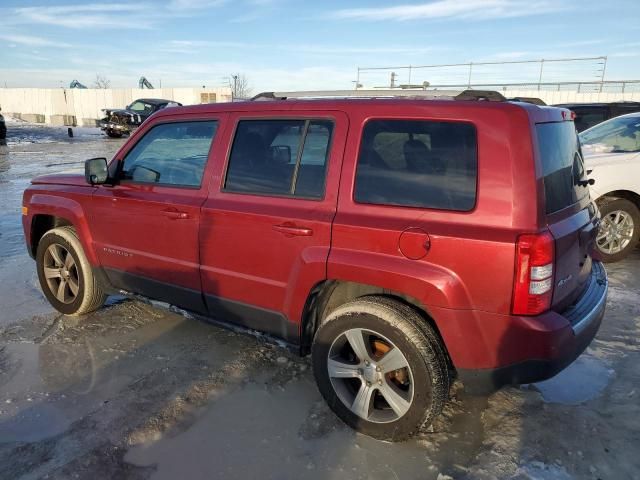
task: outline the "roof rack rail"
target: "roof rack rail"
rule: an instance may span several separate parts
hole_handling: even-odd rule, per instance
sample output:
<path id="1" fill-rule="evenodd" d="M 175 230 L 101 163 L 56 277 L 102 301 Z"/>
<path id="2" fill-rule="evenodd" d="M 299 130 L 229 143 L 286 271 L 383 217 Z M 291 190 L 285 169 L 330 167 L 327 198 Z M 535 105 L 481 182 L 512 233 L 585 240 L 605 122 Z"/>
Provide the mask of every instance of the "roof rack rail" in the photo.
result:
<path id="1" fill-rule="evenodd" d="M 544 106 L 548 105 L 541 99 L 536 97 L 512 97 L 514 98 L 509 98 L 508 101 L 521 102 L 528 103 L 540 106 Z"/>
<path id="2" fill-rule="evenodd" d="M 321 98 L 330 99 L 361 98 L 392 98 L 396 97 L 428 99 L 448 99 L 461 101 L 465 100 L 502 102 L 507 100 L 502 94 L 496 91 L 482 90 L 417 90 L 379 89 L 374 90 L 344 90 L 310 91 L 268 92 L 262 92 L 251 98 L 251 101 L 288 100 L 289 99 L 317 99 Z"/>

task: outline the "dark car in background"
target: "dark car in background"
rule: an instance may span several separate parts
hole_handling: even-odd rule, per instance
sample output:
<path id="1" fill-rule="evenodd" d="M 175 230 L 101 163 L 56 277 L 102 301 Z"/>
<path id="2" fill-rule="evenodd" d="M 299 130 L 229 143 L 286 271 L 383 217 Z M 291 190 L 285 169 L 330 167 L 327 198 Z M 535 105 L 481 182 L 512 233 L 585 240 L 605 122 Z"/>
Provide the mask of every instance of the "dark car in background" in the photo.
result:
<path id="1" fill-rule="evenodd" d="M 115 138 L 119 138 L 130 133 L 138 127 L 150 116 L 157 111 L 169 107 L 183 106 L 182 104 L 171 100 L 161 99 L 138 99 L 123 109 L 104 109 L 105 116 L 100 123 L 100 128 L 110 137 Z"/>
<path id="2" fill-rule="evenodd" d="M 5 120 L 2 114 L 0 112 L 0 145 L 5 144 L 6 142 L 6 136 L 7 130 Z"/>
<path id="3" fill-rule="evenodd" d="M 574 121 L 578 132 L 581 132 L 598 124 L 607 120 L 621 115 L 638 112 L 640 111 L 640 102 L 613 102 L 609 103 L 575 103 L 559 104 L 555 106 L 569 109 L 574 112 L 576 116 Z"/>

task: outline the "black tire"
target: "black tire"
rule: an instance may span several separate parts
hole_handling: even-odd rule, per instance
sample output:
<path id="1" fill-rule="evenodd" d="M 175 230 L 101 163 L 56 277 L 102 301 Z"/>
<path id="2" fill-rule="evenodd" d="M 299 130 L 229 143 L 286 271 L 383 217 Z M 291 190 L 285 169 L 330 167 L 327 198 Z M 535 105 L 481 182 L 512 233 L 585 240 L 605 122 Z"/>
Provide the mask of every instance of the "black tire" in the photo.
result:
<path id="1" fill-rule="evenodd" d="M 106 134 L 111 138 L 121 138 L 123 137 L 123 133 L 112 130 L 106 130 Z"/>
<path id="2" fill-rule="evenodd" d="M 606 223 L 604 220 L 607 216 L 619 211 L 623 212 L 629 216 L 633 223 L 633 229 L 629 243 L 620 251 L 613 253 L 608 253 L 601 245 L 604 240 L 597 240 L 598 250 L 603 261 L 609 263 L 620 261 L 630 254 L 637 245 L 640 239 L 640 210 L 636 204 L 624 198 L 604 198 L 599 204 L 600 215 L 603 220 L 601 224 L 601 229 L 598 234 L 598 237 L 605 233 L 604 230 Z"/>
<path id="3" fill-rule="evenodd" d="M 77 316 L 86 314 L 96 310 L 103 305 L 107 297 L 94 275 L 82 248 L 81 244 L 73 227 L 66 226 L 53 229 L 45 233 L 38 244 L 36 258 L 37 272 L 41 287 L 47 299 L 55 309 L 64 314 Z M 74 277 L 77 281 L 77 293 L 67 304 L 57 298 L 45 275 L 46 260 L 45 255 L 51 245 L 62 247 L 62 252 L 66 251 L 72 257 Z M 73 296 L 70 288 L 67 295 Z"/>
<path id="4" fill-rule="evenodd" d="M 317 330 L 312 347 L 312 360 L 314 373 L 319 390 L 335 414 L 351 427 L 362 433 L 381 440 L 400 441 L 409 438 L 421 428 L 428 426 L 441 412 L 448 397 L 449 387 L 449 375 L 447 359 L 438 336 L 426 321 L 411 308 L 397 301 L 383 297 L 367 296 L 345 304 L 330 313 Z M 348 407 L 334 387 L 329 372 L 329 359 L 335 344 L 349 332 L 360 330 L 379 335 L 387 340 L 402 353 L 408 365 L 408 370 L 412 385 L 412 396 L 408 410 L 398 417 L 387 421 L 370 421 L 355 413 Z M 364 388 L 365 380 L 361 377 L 357 379 L 348 379 L 356 390 Z M 382 393 L 379 389 L 368 404 L 373 413 L 379 400 L 374 396 Z M 384 398 L 380 412 L 384 413 Z M 385 406 L 391 410 L 390 403 Z M 378 360 L 383 362 L 384 356 Z"/>

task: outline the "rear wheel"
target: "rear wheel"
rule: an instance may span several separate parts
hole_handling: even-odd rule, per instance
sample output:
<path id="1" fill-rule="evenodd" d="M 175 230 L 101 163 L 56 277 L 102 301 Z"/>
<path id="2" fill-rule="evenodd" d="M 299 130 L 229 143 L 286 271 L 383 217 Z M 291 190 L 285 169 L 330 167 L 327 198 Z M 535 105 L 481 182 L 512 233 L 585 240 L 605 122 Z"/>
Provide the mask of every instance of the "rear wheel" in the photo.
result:
<path id="1" fill-rule="evenodd" d="M 430 424 L 441 411 L 448 395 L 449 381 L 446 358 L 437 335 L 421 317 L 409 307 L 395 301 L 380 297 L 365 297 L 340 307 L 329 315 L 316 332 L 312 349 L 313 369 L 319 389 L 333 411 L 346 423 L 361 433 L 383 440 L 403 440 L 415 433 L 420 427 Z"/>
<path id="2" fill-rule="evenodd" d="M 53 229 L 44 234 L 38 245 L 36 258 L 38 275 L 41 287 L 46 297 L 55 309 L 66 315 L 82 315 L 100 308 L 104 303 L 107 297 L 98 283 L 87 260 L 75 230 L 71 227 L 66 226 Z"/>
<path id="3" fill-rule="evenodd" d="M 106 134 L 111 138 L 120 138 L 124 135 L 121 132 L 113 130 L 106 130 Z"/>
<path id="4" fill-rule="evenodd" d="M 604 262 L 615 262 L 623 259 L 637 246 L 640 236 L 640 211 L 634 203 L 626 199 L 620 198 L 607 199 L 600 204 L 601 222 L 596 242 L 599 251 Z"/>

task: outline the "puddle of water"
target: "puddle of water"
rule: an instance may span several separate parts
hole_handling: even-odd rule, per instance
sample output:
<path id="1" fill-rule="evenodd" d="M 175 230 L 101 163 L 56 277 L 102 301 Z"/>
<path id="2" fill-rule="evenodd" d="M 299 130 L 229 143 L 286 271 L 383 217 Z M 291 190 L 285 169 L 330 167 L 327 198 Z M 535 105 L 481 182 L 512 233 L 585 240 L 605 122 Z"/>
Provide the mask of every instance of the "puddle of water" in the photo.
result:
<path id="1" fill-rule="evenodd" d="M 287 383 L 284 389 L 271 389 L 259 384 L 250 384 L 230 392 L 223 393 L 211 403 L 207 410 L 190 429 L 176 436 L 162 438 L 154 443 L 132 447 L 124 460 L 139 466 L 156 465 L 152 479 L 173 479 L 177 478 L 206 479 L 217 477 L 245 479 L 250 478 L 289 478 L 292 472 L 298 472 L 299 478 L 311 479 L 352 478 L 380 479 L 415 478 L 416 464 L 422 465 L 420 478 L 437 478 L 438 471 L 426 449 L 414 441 L 397 444 L 382 442 L 356 434 L 338 421 L 330 412 L 318 414 L 308 407 L 323 401 L 310 377 Z M 323 431 L 313 433 L 315 424 L 322 425 Z M 333 427 L 326 431 L 327 422 Z"/>
<path id="2" fill-rule="evenodd" d="M 542 394 L 544 400 L 549 403 L 556 403 L 568 405 L 577 405 L 593 399 L 600 395 L 609 383 L 614 373 L 604 361 L 589 355 L 582 355 L 571 365 L 554 377 L 548 380 L 534 384 L 534 388 Z"/>
<path id="3" fill-rule="evenodd" d="M 564 467 L 555 465 L 549 465 L 539 461 L 534 461 L 524 466 L 519 468 L 514 478 L 525 480 L 573 480 L 573 477 L 568 473 Z"/>
<path id="4" fill-rule="evenodd" d="M 51 308 L 44 299 L 37 281 L 35 263 L 28 257 L 24 241 L 21 212 L 22 193 L 29 184 L 31 178 L 42 174 L 57 173 L 74 168 L 79 171 L 85 159 L 97 156 L 111 157 L 123 141 L 110 142 L 95 128 L 76 128 L 74 140 L 66 137 L 66 128 L 30 124 L 22 122 L 9 122 L 9 146 L 0 146 L 0 203 L 3 207 L 0 213 L 0 283 L 3 287 L 0 293 L 0 327 L 33 316 L 52 312 Z"/>

